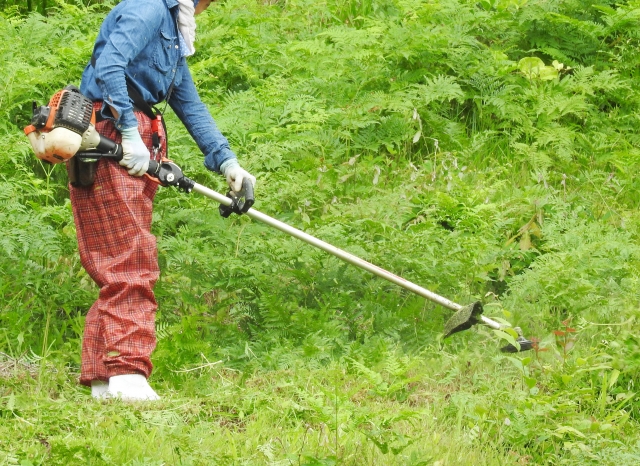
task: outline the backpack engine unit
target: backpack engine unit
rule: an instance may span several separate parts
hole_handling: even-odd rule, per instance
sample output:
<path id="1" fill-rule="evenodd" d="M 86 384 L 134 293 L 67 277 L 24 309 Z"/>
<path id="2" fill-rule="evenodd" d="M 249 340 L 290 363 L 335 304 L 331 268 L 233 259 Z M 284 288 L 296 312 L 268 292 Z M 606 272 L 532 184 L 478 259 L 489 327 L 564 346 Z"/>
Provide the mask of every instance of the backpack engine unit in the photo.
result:
<path id="1" fill-rule="evenodd" d="M 47 106 L 37 106 L 37 102 L 33 102 L 33 116 L 30 125 L 23 129 L 30 142 L 37 158 L 53 164 L 64 163 L 79 153 L 83 153 L 85 161 L 90 153 L 96 153 L 96 159 L 105 156 L 117 159 L 123 155 L 121 145 L 99 134 L 95 127 L 96 120 L 92 101 L 83 95 L 78 88 L 73 85 L 69 85 L 52 96 Z"/>

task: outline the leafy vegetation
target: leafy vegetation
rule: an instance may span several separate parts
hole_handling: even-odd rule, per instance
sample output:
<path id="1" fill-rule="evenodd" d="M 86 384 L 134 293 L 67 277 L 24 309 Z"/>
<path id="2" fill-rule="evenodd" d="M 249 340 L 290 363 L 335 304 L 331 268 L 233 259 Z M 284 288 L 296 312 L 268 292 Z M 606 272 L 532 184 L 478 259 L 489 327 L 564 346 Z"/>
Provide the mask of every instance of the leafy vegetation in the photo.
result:
<path id="1" fill-rule="evenodd" d="M 463 304 L 482 298 L 487 314 L 513 322 L 535 341 L 533 352 L 505 356 L 497 351 L 501 336 L 482 327 L 442 340 L 442 326 L 450 312 L 247 218 L 221 219 L 209 199 L 162 189 L 156 200 L 154 222 L 163 274 L 156 288 L 159 304 L 154 383 L 164 400 L 148 407 L 93 402 L 84 388 L 76 386 L 83 318 L 98 291 L 79 264 L 64 169 L 37 163 L 21 130 L 30 120 L 32 99 L 42 103 L 67 83 L 77 83 L 90 55 L 100 22 L 112 4 L 57 3 L 48 17 L 7 7 L 0 17 L 0 117 L 5 148 L 0 157 L 0 465 L 75 464 L 281 464 L 302 465 L 361 464 L 443 465 L 564 464 L 631 465 L 640 462 L 638 379 L 640 361 L 637 314 L 640 299 L 639 140 L 639 2 L 564 0 L 350 0 L 261 2 L 228 0 L 199 17 L 197 53 L 189 62 L 202 96 L 245 166 L 258 177 L 258 209 Z M 203 167 L 198 149 L 172 113 L 168 114 L 171 156 L 196 181 L 224 192 L 223 180 Z"/>

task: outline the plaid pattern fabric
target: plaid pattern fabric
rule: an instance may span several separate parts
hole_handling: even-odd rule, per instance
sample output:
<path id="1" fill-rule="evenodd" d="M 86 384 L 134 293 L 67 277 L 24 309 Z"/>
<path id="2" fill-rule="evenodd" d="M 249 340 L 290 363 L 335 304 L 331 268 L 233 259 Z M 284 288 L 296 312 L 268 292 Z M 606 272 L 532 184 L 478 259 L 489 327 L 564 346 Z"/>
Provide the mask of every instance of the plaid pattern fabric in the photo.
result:
<path id="1" fill-rule="evenodd" d="M 88 188 L 76 188 L 69 186 L 81 262 L 84 268 L 100 288 L 99 297 L 87 314 L 82 344 L 82 361 L 80 383 L 89 386 L 92 380 L 107 380 L 112 376 L 139 372 L 149 378 L 152 368 L 150 356 L 156 345 L 155 328 L 155 314 L 157 305 L 152 288 L 159 276 L 155 236 L 151 235 L 152 203 L 158 185 L 145 176 L 140 178 L 131 176 L 116 162 L 109 160 L 99 160 L 94 184 Z M 152 146 L 151 120 L 141 112 L 135 112 L 139 123 L 139 133 L 150 151 Z M 111 121 L 105 120 L 96 125 L 97 131 L 119 143 L 122 137 Z M 165 137 L 160 127 L 162 149 L 153 158 L 159 160 L 165 153 Z M 98 112 L 102 103 L 96 102 L 93 108 Z"/>

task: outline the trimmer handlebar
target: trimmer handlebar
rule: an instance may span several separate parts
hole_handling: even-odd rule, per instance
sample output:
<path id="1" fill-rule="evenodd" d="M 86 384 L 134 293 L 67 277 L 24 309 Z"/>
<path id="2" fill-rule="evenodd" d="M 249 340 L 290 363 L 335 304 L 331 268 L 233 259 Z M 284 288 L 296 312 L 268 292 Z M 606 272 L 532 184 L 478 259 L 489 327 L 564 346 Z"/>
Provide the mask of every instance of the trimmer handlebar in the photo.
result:
<path id="1" fill-rule="evenodd" d="M 151 160 L 146 174 L 157 179 L 162 186 L 174 186 L 189 194 L 193 190 L 196 183 L 184 175 L 180 167 L 173 162 L 168 160 L 164 160 L 159 162 Z M 220 204 L 219 209 L 220 215 L 226 218 L 233 213 L 240 215 L 247 213 L 254 203 L 255 199 L 253 185 L 250 179 L 244 177 L 241 192 L 229 191 L 226 197 L 232 201 L 227 204 Z"/>

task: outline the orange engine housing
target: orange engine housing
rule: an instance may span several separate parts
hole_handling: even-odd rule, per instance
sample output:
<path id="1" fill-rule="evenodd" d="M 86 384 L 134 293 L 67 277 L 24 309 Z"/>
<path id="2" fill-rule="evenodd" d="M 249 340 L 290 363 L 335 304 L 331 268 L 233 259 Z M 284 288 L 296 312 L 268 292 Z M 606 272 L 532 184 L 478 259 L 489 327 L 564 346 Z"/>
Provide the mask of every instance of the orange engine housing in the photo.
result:
<path id="1" fill-rule="evenodd" d="M 83 144 L 83 138 L 87 132 L 93 133 L 95 125 L 95 114 L 93 110 L 93 102 L 80 93 L 77 87 L 69 85 L 52 96 L 48 105 L 39 107 L 34 103 L 32 123 L 23 129 L 29 139 L 36 155 L 40 159 L 54 164 L 64 162 L 75 155 Z"/>

